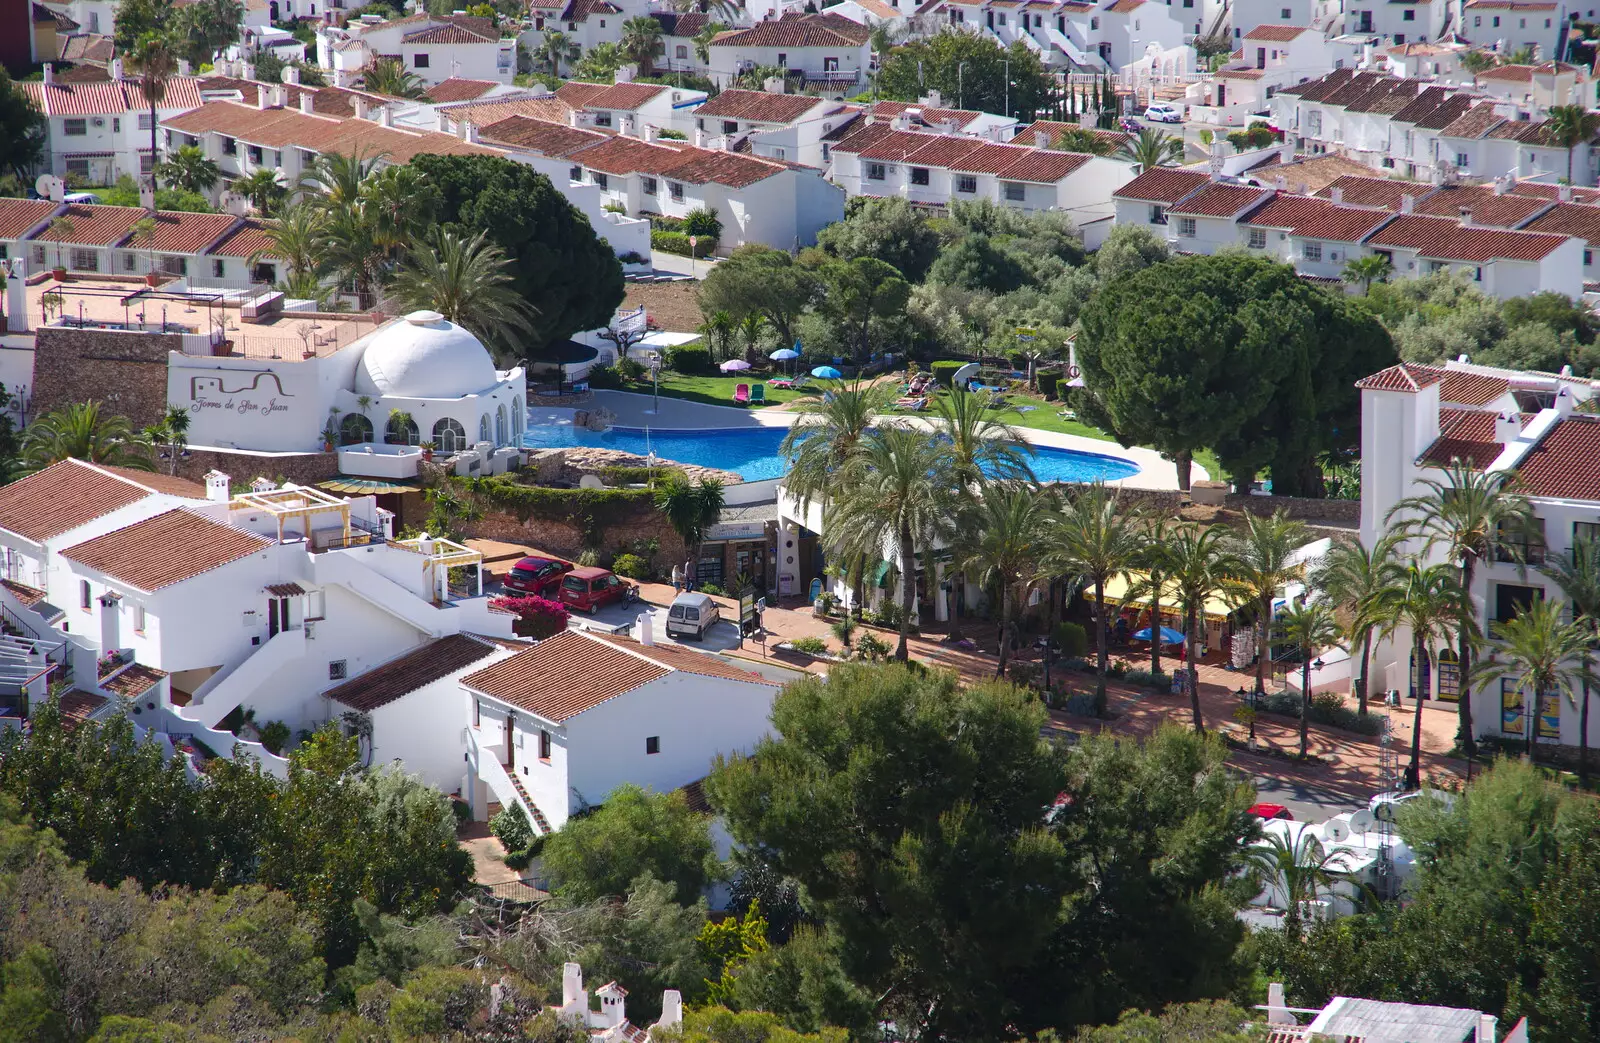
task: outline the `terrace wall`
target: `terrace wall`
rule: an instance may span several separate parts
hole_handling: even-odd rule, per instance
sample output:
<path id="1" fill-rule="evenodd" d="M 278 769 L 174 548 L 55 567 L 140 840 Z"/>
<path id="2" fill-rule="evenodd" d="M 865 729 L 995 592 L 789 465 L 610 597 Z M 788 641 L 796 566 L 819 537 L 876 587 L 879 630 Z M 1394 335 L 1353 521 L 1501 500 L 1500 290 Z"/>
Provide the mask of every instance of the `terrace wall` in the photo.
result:
<path id="1" fill-rule="evenodd" d="M 90 400 L 101 401 L 105 412 L 127 417 L 136 430 L 155 423 L 164 416 L 167 404 L 167 353 L 182 350 L 181 335 L 53 327 L 37 329 L 32 398 L 33 417 L 65 405 Z"/>

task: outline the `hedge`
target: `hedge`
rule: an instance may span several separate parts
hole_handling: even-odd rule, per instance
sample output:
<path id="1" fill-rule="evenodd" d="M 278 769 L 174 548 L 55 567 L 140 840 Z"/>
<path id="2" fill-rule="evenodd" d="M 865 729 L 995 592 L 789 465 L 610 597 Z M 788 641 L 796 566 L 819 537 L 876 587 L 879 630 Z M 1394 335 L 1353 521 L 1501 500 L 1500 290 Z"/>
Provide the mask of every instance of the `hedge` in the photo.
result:
<path id="1" fill-rule="evenodd" d="M 1356 709 L 1345 705 L 1341 697 L 1333 693 L 1314 694 L 1307 715 L 1309 721 L 1368 735 L 1380 734 L 1382 727 L 1382 715 L 1370 714 L 1363 720 Z M 1298 719 L 1301 711 L 1302 699 L 1297 693 L 1275 693 L 1263 696 L 1258 703 L 1259 712 Z"/>
<path id="2" fill-rule="evenodd" d="M 944 387 L 951 387 L 954 374 L 967 363 L 960 361 L 950 361 L 936 361 L 931 364 L 930 370 L 937 382 Z"/>
<path id="3" fill-rule="evenodd" d="M 652 231 L 651 236 L 651 247 L 664 252 L 697 258 L 703 258 L 715 252 L 718 245 L 718 239 L 709 237 L 699 237 L 691 253 L 691 248 L 688 234 L 676 231 Z"/>
<path id="4" fill-rule="evenodd" d="M 666 354 L 666 366 L 676 372 L 687 375 L 715 373 L 715 369 L 710 351 L 705 347 L 683 346 L 669 349 Z"/>
<path id="5" fill-rule="evenodd" d="M 1055 400 L 1058 386 L 1062 376 L 1058 371 L 1040 370 L 1035 374 L 1039 389 L 1045 400 Z"/>

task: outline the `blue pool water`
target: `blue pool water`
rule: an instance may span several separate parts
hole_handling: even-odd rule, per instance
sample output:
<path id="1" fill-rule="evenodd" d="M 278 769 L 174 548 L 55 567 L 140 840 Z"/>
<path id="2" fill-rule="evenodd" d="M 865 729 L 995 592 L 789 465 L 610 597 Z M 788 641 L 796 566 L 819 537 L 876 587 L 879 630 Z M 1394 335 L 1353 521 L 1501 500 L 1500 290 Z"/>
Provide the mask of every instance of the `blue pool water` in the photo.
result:
<path id="1" fill-rule="evenodd" d="M 546 424 L 528 428 L 522 443 L 527 448 L 601 447 L 645 456 L 652 448 L 660 459 L 737 472 L 748 482 L 782 477 L 788 469 L 778 447 L 787 433 L 787 428 L 765 427 L 735 430 L 680 430 L 664 431 L 614 427 L 600 434 L 567 425 Z M 1034 445 L 1030 463 L 1040 481 L 1110 481 L 1138 474 L 1138 466 L 1115 457 Z"/>

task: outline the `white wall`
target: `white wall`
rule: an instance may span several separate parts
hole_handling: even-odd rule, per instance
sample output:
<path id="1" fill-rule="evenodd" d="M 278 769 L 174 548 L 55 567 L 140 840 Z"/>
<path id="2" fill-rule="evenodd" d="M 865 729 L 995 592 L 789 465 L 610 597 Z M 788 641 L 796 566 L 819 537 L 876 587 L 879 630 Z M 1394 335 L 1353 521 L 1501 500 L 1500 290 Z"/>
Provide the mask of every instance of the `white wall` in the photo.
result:
<path id="1" fill-rule="evenodd" d="M 470 725 L 470 716 L 464 718 L 460 677 L 513 654 L 510 649 L 498 649 L 463 669 L 415 690 L 388 704 L 371 711 L 374 765 L 396 760 L 402 762 L 406 771 L 419 775 L 426 782 L 447 793 L 454 792 L 460 787 L 466 767 L 463 728 Z M 326 699 L 328 717 L 332 719 L 347 711 L 347 706 Z"/>

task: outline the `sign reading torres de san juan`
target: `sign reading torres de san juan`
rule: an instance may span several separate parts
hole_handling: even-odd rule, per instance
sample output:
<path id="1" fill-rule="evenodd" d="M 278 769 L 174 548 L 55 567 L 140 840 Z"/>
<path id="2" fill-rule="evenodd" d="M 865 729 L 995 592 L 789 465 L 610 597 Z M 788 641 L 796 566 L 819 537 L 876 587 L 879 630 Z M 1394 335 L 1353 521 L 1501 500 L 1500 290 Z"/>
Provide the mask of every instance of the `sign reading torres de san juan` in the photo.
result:
<path id="1" fill-rule="evenodd" d="M 194 376 L 190 378 L 191 414 L 199 414 L 208 410 L 222 410 L 245 415 L 254 414 L 264 416 L 288 411 L 290 407 L 279 399 L 294 397 L 284 390 L 277 374 L 270 372 L 257 372 L 247 382 L 245 373 L 210 376 Z"/>

